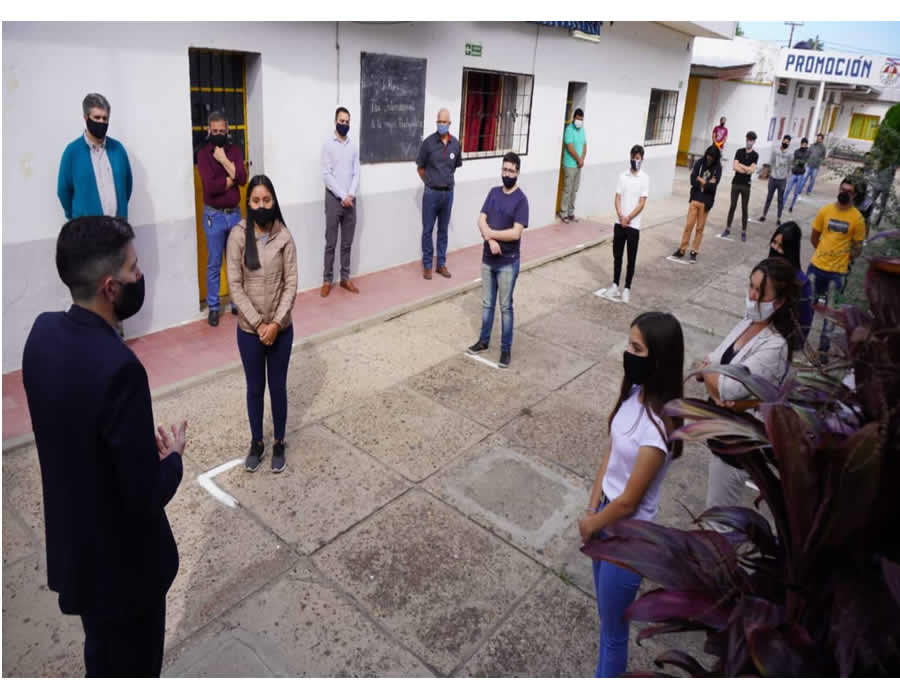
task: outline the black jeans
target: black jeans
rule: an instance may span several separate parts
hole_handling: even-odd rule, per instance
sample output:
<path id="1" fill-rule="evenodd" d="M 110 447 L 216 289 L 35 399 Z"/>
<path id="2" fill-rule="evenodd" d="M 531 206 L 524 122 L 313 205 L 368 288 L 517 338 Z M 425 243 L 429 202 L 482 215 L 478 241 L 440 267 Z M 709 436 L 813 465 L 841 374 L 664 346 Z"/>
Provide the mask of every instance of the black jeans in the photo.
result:
<path id="1" fill-rule="evenodd" d="M 770 177 L 768 183 L 768 190 L 763 212 L 763 216 L 766 216 L 774 193 L 777 189 L 778 194 L 777 207 L 777 219 L 781 218 L 783 210 L 785 189 L 786 185 L 786 179 L 778 179 Z"/>
<path id="2" fill-rule="evenodd" d="M 748 205 L 751 185 L 747 184 L 733 184 L 731 188 L 731 195 L 730 206 L 727 218 L 726 228 L 730 229 L 733 219 L 739 196 L 741 200 L 742 218 L 742 231 L 746 232 L 748 219 Z"/>
<path id="3" fill-rule="evenodd" d="M 265 391 L 267 374 L 270 394 L 275 441 L 282 441 L 285 435 L 288 404 L 286 384 L 289 364 L 293 342 L 293 326 L 291 325 L 279 332 L 273 344 L 269 347 L 263 344 L 257 334 L 246 332 L 237 327 L 238 346 L 244 369 L 247 387 L 246 397 L 250 427 L 253 441 L 263 442 L 263 420 Z"/>
<path id="4" fill-rule="evenodd" d="M 85 645 L 84 649 L 86 677 L 159 677 L 162 669 L 165 629 L 165 596 L 162 600 L 148 609 L 126 617 L 110 617 L 102 615 L 82 615 L 81 619 L 85 633 Z"/>
<path id="5" fill-rule="evenodd" d="M 623 252 L 627 244 L 627 266 L 625 288 L 630 288 L 634 273 L 639 240 L 639 230 L 631 227 L 624 227 L 617 223 L 614 226 L 613 252 L 614 260 L 614 271 L 613 280 L 615 284 L 619 284 L 621 273 Z"/>

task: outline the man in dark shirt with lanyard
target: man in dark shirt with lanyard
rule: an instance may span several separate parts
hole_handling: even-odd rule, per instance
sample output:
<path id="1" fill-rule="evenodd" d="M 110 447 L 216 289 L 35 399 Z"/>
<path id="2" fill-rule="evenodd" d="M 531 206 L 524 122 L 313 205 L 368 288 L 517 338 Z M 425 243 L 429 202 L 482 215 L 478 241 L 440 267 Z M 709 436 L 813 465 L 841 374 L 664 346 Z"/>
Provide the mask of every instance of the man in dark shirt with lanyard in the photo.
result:
<path id="1" fill-rule="evenodd" d="M 452 276 L 446 266 L 446 258 L 448 243 L 448 228 L 453 202 L 454 174 L 456 169 L 462 166 L 461 149 L 458 139 L 449 133 L 450 115 L 446 108 L 442 108 L 437 115 L 437 131 L 423 140 L 416 161 L 418 174 L 425 185 L 422 208 L 423 231 L 422 236 L 423 268 L 423 277 L 428 280 L 432 279 L 432 268 L 434 251 L 432 237 L 435 221 L 437 219 L 437 272 L 448 279 Z"/>

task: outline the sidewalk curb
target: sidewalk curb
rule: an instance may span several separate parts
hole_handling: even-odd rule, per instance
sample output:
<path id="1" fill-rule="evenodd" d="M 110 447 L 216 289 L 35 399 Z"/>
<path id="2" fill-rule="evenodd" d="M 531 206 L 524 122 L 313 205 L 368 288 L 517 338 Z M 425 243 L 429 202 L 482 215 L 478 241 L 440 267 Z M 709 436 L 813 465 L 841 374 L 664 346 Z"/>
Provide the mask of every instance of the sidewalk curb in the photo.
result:
<path id="1" fill-rule="evenodd" d="M 314 334 L 303 338 L 292 346 L 292 356 L 300 349 L 305 349 L 373 326 L 460 295 L 479 287 L 481 280 L 466 282 L 454 288 L 440 292 L 428 297 L 396 306 L 367 318 L 351 322 L 343 326 Z M 239 360 L 174 383 L 163 386 L 151 391 L 151 399 L 155 401 L 204 383 L 216 377 L 234 371 L 243 365 Z M 612 232 L 602 234 L 597 238 L 550 254 L 521 265 L 520 272 L 524 272 L 603 244 L 612 239 Z M 2 455 L 34 443 L 34 432 L 25 434 L 4 440 L 2 444 Z"/>

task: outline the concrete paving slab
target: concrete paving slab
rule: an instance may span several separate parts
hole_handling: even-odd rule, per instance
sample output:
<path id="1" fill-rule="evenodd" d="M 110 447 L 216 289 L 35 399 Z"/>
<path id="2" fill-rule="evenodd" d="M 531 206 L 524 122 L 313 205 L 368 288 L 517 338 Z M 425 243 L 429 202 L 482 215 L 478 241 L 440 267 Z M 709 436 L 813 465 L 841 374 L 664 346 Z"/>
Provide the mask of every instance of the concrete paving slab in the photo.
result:
<path id="1" fill-rule="evenodd" d="M 611 267 L 612 253 L 610 244 L 604 244 L 597 247 L 606 251 L 607 257 L 597 256 L 588 257 L 580 254 L 572 256 L 540 266 L 529 271 L 531 274 L 587 291 L 592 291 L 598 288 L 611 274 Z"/>
<path id="2" fill-rule="evenodd" d="M 672 312 L 683 325 L 687 324 L 723 339 L 740 320 L 735 314 L 703 306 L 690 302 L 685 302 L 678 305 Z"/>
<path id="3" fill-rule="evenodd" d="M 494 369 L 465 357 L 460 355 L 407 380 L 406 385 L 416 391 L 492 429 L 498 429 L 525 408 L 534 404 L 550 392 L 547 388 L 536 383 L 511 374 L 504 370 Z"/>
<path id="4" fill-rule="evenodd" d="M 540 384 L 551 390 L 558 388 L 589 368 L 594 362 L 558 344 L 523 334 L 514 334 L 512 349 L 512 363 L 505 371 L 511 376 Z"/>
<path id="5" fill-rule="evenodd" d="M 271 585 L 251 596 L 225 615 L 219 623 L 171 653 L 164 675 L 169 677 L 427 677 L 432 675 L 426 666 L 386 635 L 361 612 L 302 562 Z"/>
<path id="6" fill-rule="evenodd" d="M 454 348 L 465 348 L 477 339 L 481 323 L 481 314 L 480 309 L 475 313 L 468 307 L 464 308 L 460 301 L 462 295 L 397 317 L 396 322 L 407 331 L 420 331 L 430 333 L 437 339 Z M 399 337 L 404 337 L 398 332 Z"/>
<path id="7" fill-rule="evenodd" d="M 592 677 L 598 653 L 598 628 L 596 606 L 592 599 L 562 581 L 552 573 L 548 573 L 490 639 L 456 675 L 471 677 L 539 677 L 543 678 Z"/>
<path id="8" fill-rule="evenodd" d="M 529 336 L 546 341 L 563 348 L 567 348 L 590 361 L 595 361 L 604 357 L 608 351 L 606 340 L 610 333 L 608 328 L 586 319 L 573 310 L 564 310 L 551 313 L 534 320 L 521 329 L 522 336 Z"/>
<path id="9" fill-rule="evenodd" d="M 218 503 L 194 481 L 184 481 L 166 510 L 178 545 L 180 562 L 178 574 L 167 596 L 167 647 L 176 644 L 216 618 L 249 594 L 294 565 L 298 557 L 288 545 L 263 527 L 242 508 L 231 509 Z"/>
<path id="10" fill-rule="evenodd" d="M 423 487 L 488 529 L 553 569 L 558 569 L 580 543 L 575 524 L 589 498 L 590 482 L 559 466 L 550 463 L 513 446 L 479 445 L 443 472 L 428 480 Z"/>
<path id="11" fill-rule="evenodd" d="M 619 304 L 600 299 L 592 294 L 588 294 L 577 299 L 568 307 L 557 312 L 561 315 L 570 313 L 574 316 L 601 326 L 605 329 L 605 334 L 597 340 L 603 346 L 608 347 L 617 343 L 620 337 L 626 342 L 631 323 L 638 315 L 651 308 L 646 306 L 646 296 L 642 295 L 640 299 L 635 298 L 635 303 Z"/>
<path id="12" fill-rule="evenodd" d="M 15 511 L 13 507 L 4 503 L 2 510 L 2 561 L 4 568 L 9 564 L 14 563 L 32 555 L 36 555 L 40 545 L 35 539 L 27 526 Z"/>
<path id="13" fill-rule="evenodd" d="M 460 453 L 490 434 L 486 428 L 405 387 L 399 386 L 378 393 L 360 404 L 349 408 L 324 420 L 326 426 L 411 481 L 421 481 L 455 458 Z"/>
<path id="14" fill-rule="evenodd" d="M 58 606 L 58 595 L 47 588 L 46 570 L 41 557 L 36 555 L 3 568 L 2 639 L 3 677 L 76 677 L 84 675 L 83 652 L 83 630 L 79 616 L 62 615 Z"/>
<path id="15" fill-rule="evenodd" d="M 738 319 L 743 318 L 745 299 L 744 295 L 739 296 L 716 288 L 710 285 L 705 285 L 692 294 L 686 301 L 690 302 L 699 306 L 717 310 L 731 315 Z"/>
<path id="16" fill-rule="evenodd" d="M 420 658 L 441 673 L 448 674 L 468 657 L 492 628 L 502 620 L 507 611 L 539 578 L 542 568 L 448 506 L 421 491 L 414 489 L 352 530 L 314 556 L 314 561 L 321 570 L 355 598 L 374 618 Z"/>
<path id="17" fill-rule="evenodd" d="M 280 474 L 272 474 L 264 465 L 255 473 L 248 473 L 239 466 L 217 477 L 217 484 L 237 499 L 241 505 L 281 539 L 307 554 L 316 550 L 406 490 L 409 485 L 393 472 L 324 427 L 315 424 L 288 436 L 288 468 Z"/>
<path id="18" fill-rule="evenodd" d="M 3 455 L 2 468 L 3 505 L 5 511 L 8 504 L 15 509 L 22 525 L 26 528 L 31 541 L 37 544 L 39 549 L 44 552 L 45 533 L 41 476 L 36 446 L 32 444 Z"/>

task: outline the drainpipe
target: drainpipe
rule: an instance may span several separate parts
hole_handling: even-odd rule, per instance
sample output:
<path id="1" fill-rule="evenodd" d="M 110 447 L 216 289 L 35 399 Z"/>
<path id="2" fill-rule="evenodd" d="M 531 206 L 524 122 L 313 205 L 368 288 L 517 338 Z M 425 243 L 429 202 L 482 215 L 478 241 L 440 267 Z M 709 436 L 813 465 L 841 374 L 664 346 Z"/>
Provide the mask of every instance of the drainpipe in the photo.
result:
<path id="1" fill-rule="evenodd" d="M 824 129 L 818 129 L 818 122 L 820 115 L 822 105 L 823 105 L 825 89 L 825 82 L 824 80 L 820 82 L 811 125 L 812 129 L 813 143 L 815 142 L 815 135 L 820 131 L 824 131 Z"/>

